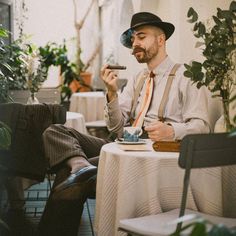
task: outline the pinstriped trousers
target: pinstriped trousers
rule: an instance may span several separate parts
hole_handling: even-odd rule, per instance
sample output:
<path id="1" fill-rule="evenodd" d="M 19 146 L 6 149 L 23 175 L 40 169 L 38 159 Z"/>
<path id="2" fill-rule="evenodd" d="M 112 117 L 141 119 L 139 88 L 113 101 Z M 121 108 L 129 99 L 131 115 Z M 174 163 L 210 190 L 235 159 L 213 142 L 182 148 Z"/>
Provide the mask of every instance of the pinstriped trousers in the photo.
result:
<path id="1" fill-rule="evenodd" d="M 56 124 L 56 125 L 53 124 L 48 128 L 44 131 L 43 136 L 44 147 L 45 155 L 48 160 L 49 165 L 52 170 L 55 168 L 56 169 L 64 162 L 70 158 L 78 156 L 83 157 L 88 160 L 93 157 L 99 156 L 102 146 L 110 141 L 107 139 L 103 139 L 99 138 L 89 135 L 83 134 L 75 130 L 76 129 L 66 127 L 63 125 Z"/>

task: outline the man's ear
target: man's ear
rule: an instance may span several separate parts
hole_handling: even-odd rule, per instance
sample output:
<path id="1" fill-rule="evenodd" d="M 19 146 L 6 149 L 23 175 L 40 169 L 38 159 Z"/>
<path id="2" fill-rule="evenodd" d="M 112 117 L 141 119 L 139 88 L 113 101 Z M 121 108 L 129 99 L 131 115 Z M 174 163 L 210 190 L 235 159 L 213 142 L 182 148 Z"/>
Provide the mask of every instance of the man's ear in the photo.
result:
<path id="1" fill-rule="evenodd" d="M 164 33 L 162 35 L 161 33 L 158 37 L 158 42 L 160 46 L 164 45 L 166 40 L 166 37 Z"/>

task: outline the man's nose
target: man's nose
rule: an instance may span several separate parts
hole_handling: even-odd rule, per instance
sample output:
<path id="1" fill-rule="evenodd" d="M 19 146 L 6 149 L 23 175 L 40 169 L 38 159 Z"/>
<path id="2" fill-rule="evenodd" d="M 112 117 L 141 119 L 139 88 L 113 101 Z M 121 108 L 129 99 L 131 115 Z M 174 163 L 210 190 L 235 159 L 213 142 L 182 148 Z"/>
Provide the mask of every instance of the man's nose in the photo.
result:
<path id="1" fill-rule="evenodd" d="M 132 43 L 132 47 L 133 49 L 138 46 L 140 46 L 139 40 L 135 39 L 134 39 Z"/>

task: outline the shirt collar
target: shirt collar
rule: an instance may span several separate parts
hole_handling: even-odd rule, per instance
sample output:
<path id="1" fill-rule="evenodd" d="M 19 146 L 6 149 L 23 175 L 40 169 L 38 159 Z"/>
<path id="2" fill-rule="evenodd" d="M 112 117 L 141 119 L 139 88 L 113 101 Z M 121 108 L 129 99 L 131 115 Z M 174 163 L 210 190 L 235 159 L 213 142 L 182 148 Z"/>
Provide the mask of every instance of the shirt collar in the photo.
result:
<path id="1" fill-rule="evenodd" d="M 174 66 L 174 62 L 171 60 L 169 56 L 168 56 L 153 70 L 152 70 L 154 74 L 158 75 L 162 75 L 166 73 L 166 71 L 168 71 L 170 67 L 172 67 L 173 64 Z M 150 72 L 152 71 L 148 70 L 148 68 L 145 68 L 144 70 L 144 74 L 146 75 L 150 74 Z"/>
<path id="2" fill-rule="evenodd" d="M 155 73 L 157 75 L 161 75 L 165 73 L 166 73 L 172 64 L 174 64 L 174 62 L 169 58 L 171 57 L 167 56 L 153 71 L 153 73 Z M 149 73 L 151 72 L 147 70 L 149 69 L 145 70 Z"/>

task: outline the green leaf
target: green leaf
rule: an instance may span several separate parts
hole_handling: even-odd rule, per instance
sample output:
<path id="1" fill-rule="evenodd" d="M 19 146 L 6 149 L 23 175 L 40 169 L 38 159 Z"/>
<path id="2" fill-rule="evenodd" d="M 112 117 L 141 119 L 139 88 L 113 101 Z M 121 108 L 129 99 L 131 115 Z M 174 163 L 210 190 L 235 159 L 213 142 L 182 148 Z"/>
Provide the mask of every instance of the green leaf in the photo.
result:
<path id="1" fill-rule="evenodd" d="M 206 235 L 206 224 L 201 222 L 197 222 L 194 227 L 190 235 L 191 236 L 201 236 L 199 235 L 204 236 Z"/>
<path id="2" fill-rule="evenodd" d="M 218 18 L 223 19 L 230 19 L 231 17 L 231 12 L 227 10 L 222 10 L 219 8 L 217 8 L 218 12 L 217 13 Z"/>
<path id="3" fill-rule="evenodd" d="M 232 129 L 230 134 L 228 135 L 231 137 L 232 137 L 236 136 L 236 127 Z M 236 115 L 234 118 L 234 122 L 236 122 Z"/>
<path id="4" fill-rule="evenodd" d="M 201 73 L 201 67 L 197 66 L 193 66 L 191 70 L 194 75 L 195 73 L 195 75 L 199 73 L 200 71 Z"/>
<path id="5" fill-rule="evenodd" d="M 225 48 L 225 52 L 228 54 L 232 52 L 232 51 L 236 49 L 236 44 L 232 44 L 234 45 L 231 45 Z"/>
<path id="6" fill-rule="evenodd" d="M 236 1 L 232 1 L 230 5 L 230 9 L 229 7 L 230 11 L 235 12 L 236 10 Z"/>
<path id="7" fill-rule="evenodd" d="M 0 28 L 0 37 L 4 37 L 4 38 L 8 37 L 8 34 L 6 30 L 2 28 Z"/>
<path id="8" fill-rule="evenodd" d="M 219 20 L 220 19 L 215 16 L 213 16 L 213 18 L 216 24 L 219 25 L 222 23 L 222 22 Z"/>
<path id="9" fill-rule="evenodd" d="M 191 68 L 191 66 L 185 63 L 184 65 L 187 70 L 190 70 Z"/>
<path id="10" fill-rule="evenodd" d="M 187 13 L 187 17 L 191 17 L 193 15 L 194 9 L 191 7 L 190 7 Z"/>
<path id="11" fill-rule="evenodd" d="M 219 225 L 214 225 L 209 232 L 209 236 L 231 236 L 231 233 L 229 229 L 225 226 L 221 224 L 217 224 Z"/>
<path id="12" fill-rule="evenodd" d="M 196 79 L 199 81 L 203 80 L 204 76 L 204 73 L 202 72 L 198 72 L 196 75 Z"/>
<path id="13" fill-rule="evenodd" d="M 198 22 L 194 24 L 193 31 L 197 31 L 199 27 L 198 28 L 199 24 Z"/>
<path id="14" fill-rule="evenodd" d="M 197 38 L 200 38 L 200 35 L 197 33 L 196 33 L 193 35 Z"/>
<path id="15" fill-rule="evenodd" d="M 198 32 L 200 36 L 201 34 L 201 36 L 205 34 L 206 32 L 206 30 L 205 25 L 200 22 L 199 25 L 199 27 Z"/>
<path id="16" fill-rule="evenodd" d="M 196 11 L 191 7 L 190 7 L 188 11 L 187 16 L 190 18 L 191 16 L 191 19 L 188 20 L 188 22 L 193 23 L 197 21 L 198 19 L 198 15 Z"/>
<path id="17" fill-rule="evenodd" d="M 198 82 L 196 86 L 197 86 L 198 89 L 202 87 L 204 85 L 200 82 Z"/>
<path id="18" fill-rule="evenodd" d="M 192 78 L 193 76 L 193 74 L 189 71 L 184 71 L 184 76 L 188 78 Z"/>
<path id="19" fill-rule="evenodd" d="M 225 51 L 221 49 L 218 49 L 214 55 L 213 56 L 216 61 L 223 60 L 226 56 Z"/>
<path id="20" fill-rule="evenodd" d="M 9 71 L 12 72 L 12 69 L 10 65 L 6 63 L 2 63 L 1 65 Z"/>
<path id="21" fill-rule="evenodd" d="M 201 63 L 196 61 L 192 61 L 192 65 L 193 67 L 197 67 L 197 68 L 201 69 L 202 65 Z"/>

